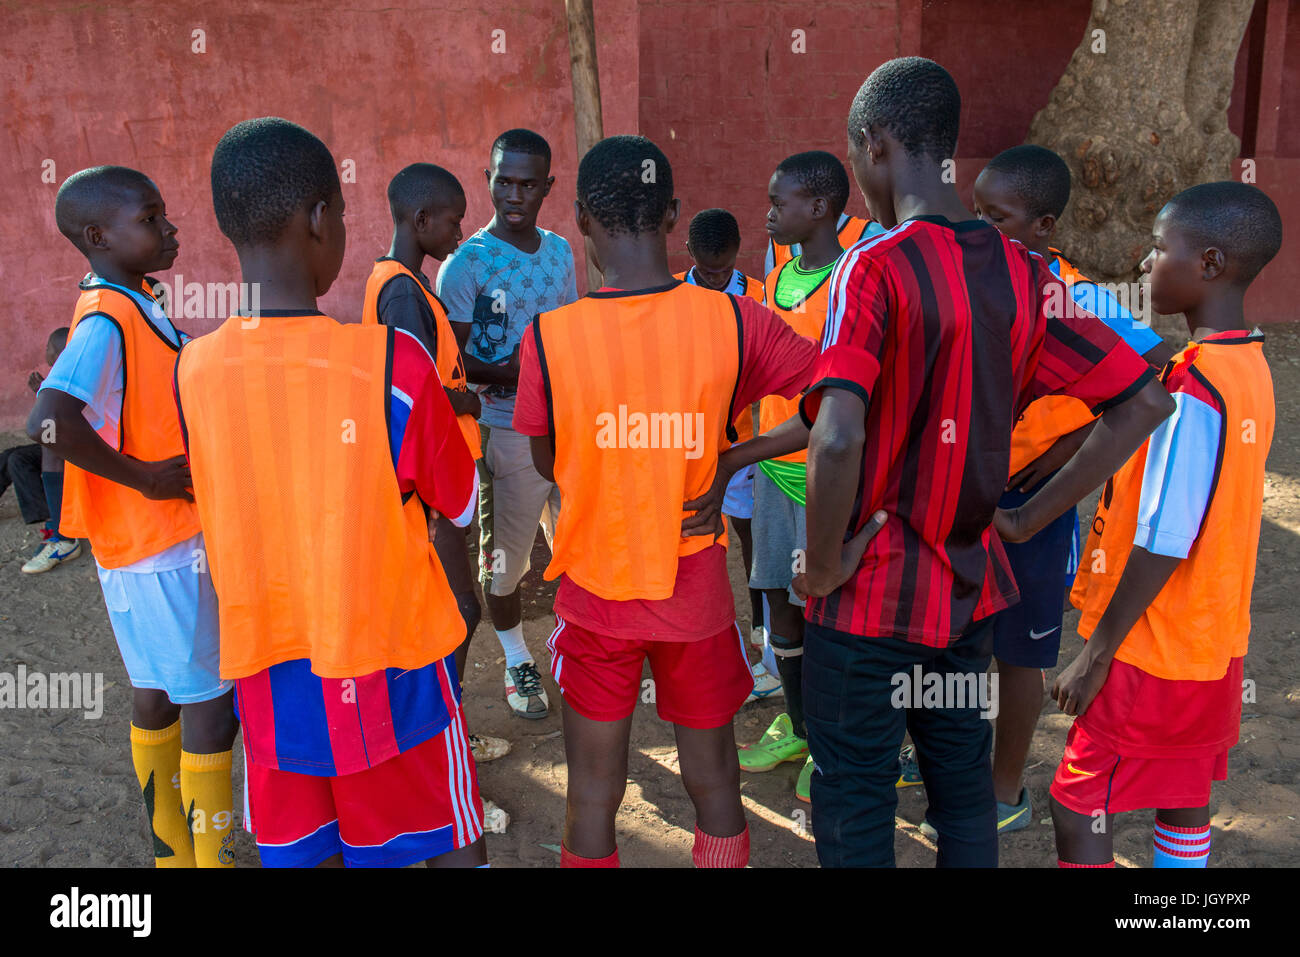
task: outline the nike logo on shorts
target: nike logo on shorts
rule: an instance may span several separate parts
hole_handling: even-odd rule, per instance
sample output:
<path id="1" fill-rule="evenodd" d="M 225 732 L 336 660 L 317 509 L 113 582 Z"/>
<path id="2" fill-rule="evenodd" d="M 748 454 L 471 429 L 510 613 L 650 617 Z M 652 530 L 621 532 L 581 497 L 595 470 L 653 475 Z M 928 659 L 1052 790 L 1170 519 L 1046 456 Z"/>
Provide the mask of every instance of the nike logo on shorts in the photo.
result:
<path id="1" fill-rule="evenodd" d="M 1069 771 L 1077 775 L 1090 776 L 1096 776 L 1097 772 L 1091 772 L 1074 767 L 1072 763 L 1067 762 L 1066 766 Z"/>
<path id="2" fill-rule="evenodd" d="M 1029 634 L 1030 640 L 1040 640 L 1058 629 L 1061 626 L 1056 626 L 1053 628 L 1042 632 L 1038 632 L 1031 628 Z"/>

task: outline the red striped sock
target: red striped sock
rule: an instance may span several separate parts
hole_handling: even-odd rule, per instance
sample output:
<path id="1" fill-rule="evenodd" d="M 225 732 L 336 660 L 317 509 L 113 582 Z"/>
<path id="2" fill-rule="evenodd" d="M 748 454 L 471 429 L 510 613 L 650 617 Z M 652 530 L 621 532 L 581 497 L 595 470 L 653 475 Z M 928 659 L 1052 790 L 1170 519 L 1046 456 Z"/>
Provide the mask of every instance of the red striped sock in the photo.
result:
<path id="1" fill-rule="evenodd" d="M 1207 867 L 1211 843 L 1211 824 L 1193 827 L 1178 827 L 1167 824 L 1157 815 L 1154 822 L 1153 843 L 1153 867 L 1196 868 Z"/>
<path id="2" fill-rule="evenodd" d="M 750 848 L 748 824 L 739 834 L 726 838 L 707 835 L 696 826 L 692 856 L 695 868 L 743 868 L 748 864 Z"/>
<path id="3" fill-rule="evenodd" d="M 561 844 L 561 868 L 616 868 L 620 867 L 617 847 L 611 855 L 604 858 L 585 858 L 572 853 L 567 847 Z"/>
<path id="4" fill-rule="evenodd" d="M 1058 859 L 1058 868 L 1115 868 L 1115 863 L 1113 859 L 1109 862 L 1098 864 L 1085 864 L 1073 863 Z"/>

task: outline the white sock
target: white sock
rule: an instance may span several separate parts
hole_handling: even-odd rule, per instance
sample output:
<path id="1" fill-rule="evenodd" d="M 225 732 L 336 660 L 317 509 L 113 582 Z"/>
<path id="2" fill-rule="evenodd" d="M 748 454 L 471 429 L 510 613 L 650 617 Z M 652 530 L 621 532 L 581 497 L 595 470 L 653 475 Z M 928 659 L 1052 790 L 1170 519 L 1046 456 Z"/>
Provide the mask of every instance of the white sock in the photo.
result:
<path id="1" fill-rule="evenodd" d="M 527 647 L 524 640 L 522 622 L 507 630 L 496 630 L 496 634 L 499 640 L 506 659 L 506 668 L 515 667 L 524 662 L 533 660 L 533 656 Z"/>

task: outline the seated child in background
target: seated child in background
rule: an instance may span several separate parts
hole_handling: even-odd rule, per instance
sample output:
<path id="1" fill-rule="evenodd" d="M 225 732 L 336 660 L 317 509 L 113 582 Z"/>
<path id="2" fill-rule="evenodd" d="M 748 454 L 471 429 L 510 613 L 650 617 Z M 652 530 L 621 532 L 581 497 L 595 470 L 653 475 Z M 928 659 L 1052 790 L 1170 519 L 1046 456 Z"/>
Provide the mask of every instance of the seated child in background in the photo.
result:
<path id="1" fill-rule="evenodd" d="M 39 445 L 39 479 L 47 514 L 45 527 L 42 531 L 44 541 L 41 550 L 21 568 L 24 573 L 33 574 L 47 572 L 62 563 L 79 557 L 82 549 L 79 539 L 64 537 L 59 530 L 63 484 L 63 461 L 50 449 Z M 69 327 L 60 327 L 52 332 L 46 341 L 46 364 L 52 367 L 66 346 L 69 332 Z M 35 393 L 45 378 L 35 371 L 29 379 L 29 385 Z M 15 480 L 15 491 L 18 495 L 18 486 Z"/>

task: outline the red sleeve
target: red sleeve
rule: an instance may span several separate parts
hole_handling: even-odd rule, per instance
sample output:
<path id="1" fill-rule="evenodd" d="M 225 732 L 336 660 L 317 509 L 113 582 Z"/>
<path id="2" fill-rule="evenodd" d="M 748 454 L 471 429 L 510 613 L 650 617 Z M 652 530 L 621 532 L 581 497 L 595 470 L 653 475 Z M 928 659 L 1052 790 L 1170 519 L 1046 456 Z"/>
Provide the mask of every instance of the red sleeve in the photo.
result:
<path id="1" fill-rule="evenodd" d="M 402 413 L 408 412 L 400 437 L 400 450 L 397 457 L 396 472 L 399 488 L 403 494 L 414 491 L 426 505 L 463 527 L 472 519 L 477 499 L 477 471 L 431 358 L 417 339 L 400 329 L 394 334 L 393 379 L 390 398 L 392 427 L 396 434 Z"/>
<path id="2" fill-rule="evenodd" d="M 809 384 L 818 349 L 814 341 L 799 335 L 777 314 L 748 296 L 734 297 L 739 309 L 742 326 L 743 354 L 735 404 L 736 409 L 743 409 L 768 395 L 777 394 L 791 399 Z"/>
<path id="3" fill-rule="evenodd" d="M 832 274 L 827 318 L 823 338 L 823 350 L 816 363 L 811 376 L 812 382 L 800 406 L 801 417 L 810 428 L 820 405 L 822 389 L 828 387 L 846 389 L 855 393 L 867 404 L 881 371 L 880 362 L 893 301 L 887 271 L 887 259 L 858 254 L 843 258 Z"/>
<path id="4" fill-rule="evenodd" d="M 549 434 L 549 408 L 539 359 L 536 348 L 534 326 L 530 323 L 525 329 L 521 342 L 520 355 L 520 369 L 512 427 L 521 434 L 531 436 L 543 436 Z"/>
<path id="5" fill-rule="evenodd" d="M 1157 373 L 1103 321 L 1077 304 L 1063 283 L 1041 262 L 1034 258 L 1037 280 L 1039 324 L 1046 332 L 1026 378 L 1025 393 L 1021 398 L 1022 408 L 1035 399 L 1048 394 L 1065 394 L 1084 402 L 1096 415 L 1123 401 L 1143 387 Z"/>

